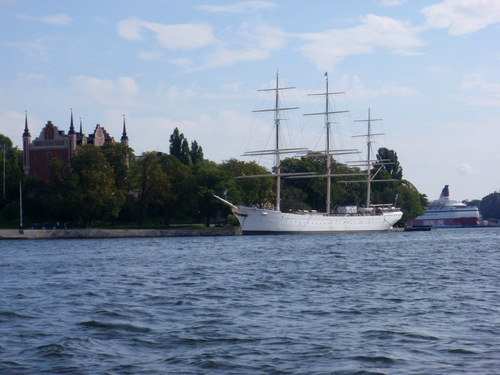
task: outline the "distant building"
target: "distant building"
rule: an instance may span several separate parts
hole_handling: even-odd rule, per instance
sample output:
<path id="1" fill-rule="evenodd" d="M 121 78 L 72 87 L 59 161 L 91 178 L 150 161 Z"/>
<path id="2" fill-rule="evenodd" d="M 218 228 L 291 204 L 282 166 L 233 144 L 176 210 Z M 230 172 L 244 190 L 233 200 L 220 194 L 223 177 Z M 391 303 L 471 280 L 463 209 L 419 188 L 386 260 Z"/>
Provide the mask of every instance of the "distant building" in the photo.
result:
<path id="1" fill-rule="evenodd" d="M 26 176 L 37 176 L 46 183 L 50 178 L 49 163 L 53 160 L 70 161 L 71 157 L 74 155 L 78 148 L 86 144 L 92 144 L 96 146 L 101 146 L 108 142 L 116 143 L 115 141 L 100 124 L 97 124 L 93 133 L 88 135 L 83 134 L 81 120 L 80 123 L 80 131 L 76 132 L 74 127 L 73 114 L 71 111 L 70 127 L 67 135 L 50 121 L 43 128 L 39 136 L 32 141 L 28 126 L 27 113 L 25 117 L 25 128 L 22 136 L 23 140 L 23 168 Z M 121 139 L 122 144 L 129 147 L 129 140 L 126 132 L 125 117 L 123 123 L 123 131 Z"/>

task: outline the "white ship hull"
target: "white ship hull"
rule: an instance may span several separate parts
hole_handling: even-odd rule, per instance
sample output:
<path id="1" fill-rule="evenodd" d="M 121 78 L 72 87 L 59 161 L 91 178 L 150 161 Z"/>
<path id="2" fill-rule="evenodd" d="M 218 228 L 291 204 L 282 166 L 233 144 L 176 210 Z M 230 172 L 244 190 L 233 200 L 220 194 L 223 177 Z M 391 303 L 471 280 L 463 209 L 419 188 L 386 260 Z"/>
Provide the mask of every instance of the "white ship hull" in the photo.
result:
<path id="1" fill-rule="evenodd" d="M 401 210 L 387 210 L 379 214 L 367 215 L 327 215 L 324 213 L 285 213 L 273 210 L 241 206 L 233 207 L 233 211 L 240 223 L 242 228 L 243 234 L 300 233 L 319 233 L 352 232 L 374 232 L 389 231 L 393 229 L 393 225 L 403 216 Z"/>

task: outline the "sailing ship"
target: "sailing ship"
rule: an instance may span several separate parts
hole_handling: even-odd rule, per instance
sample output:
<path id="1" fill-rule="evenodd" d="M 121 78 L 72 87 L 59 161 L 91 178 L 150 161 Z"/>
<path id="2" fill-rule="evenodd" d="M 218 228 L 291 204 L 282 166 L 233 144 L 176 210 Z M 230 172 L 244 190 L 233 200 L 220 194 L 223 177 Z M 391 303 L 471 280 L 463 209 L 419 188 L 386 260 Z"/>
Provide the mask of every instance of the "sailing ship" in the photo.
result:
<path id="1" fill-rule="evenodd" d="M 229 206 L 241 225 L 243 234 L 327 233 L 340 232 L 372 232 L 389 231 L 393 229 L 393 225 L 400 220 L 403 213 L 392 204 L 371 205 L 370 200 L 370 185 L 373 180 L 371 170 L 373 163 L 370 159 L 371 138 L 370 115 L 368 119 L 368 132 L 367 136 L 368 156 L 366 163 L 367 170 L 363 180 L 367 185 L 367 199 L 365 207 L 349 206 L 338 206 L 332 212 L 330 200 L 331 177 L 343 177 L 352 176 L 356 174 L 331 174 L 332 156 L 353 153 L 357 150 L 330 150 L 330 115 L 344 111 L 337 111 L 333 112 L 329 110 L 329 96 L 337 93 L 329 92 L 328 83 L 328 76 L 326 72 L 326 92 L 312 95 L 324 95 L 326 104 L 325 112 L 315 113 L 309 115 L 324 115 L 326 130 L 326 150 L 311 152 L 306 149 L 298 148 L 281 149 L 280 140 L 280 112 L 298 108 L 294 107 L 284 108 L 279 105 L 279 94 L 281 90 L 291 89 L 294 87 L 280 87 L 278 73 L 276 77 L 276 87 L 259 91 L 275 91 L 275 107 L 271 109 L 260 110 L 255 112 L 274 111 L 275 139 L 275 149 L 247 152 L 243 156 L 264 155 L 275 155 L 274 173 L 261 175 L 247 176 L 240 176 L 247 178 L 266 177 L 273 176 L 276 180 L 276 202 L 275 207 L 251 207 L 234 204 L 218 196 L 214 196 Z M 280 207 L 281 195 L 281 178 L 326 178 L 327 183 L 326 192 L 326 208 L 325 212 L 299 210 L 292 212 L 282 212 Z M 298 155 L 303 154 L 316 156 L 321 155 L 326 158 L 326 173 L 322 175 L 299 173 L 282 173 L 280 166 L 281 155 L 291 153 Z"/>

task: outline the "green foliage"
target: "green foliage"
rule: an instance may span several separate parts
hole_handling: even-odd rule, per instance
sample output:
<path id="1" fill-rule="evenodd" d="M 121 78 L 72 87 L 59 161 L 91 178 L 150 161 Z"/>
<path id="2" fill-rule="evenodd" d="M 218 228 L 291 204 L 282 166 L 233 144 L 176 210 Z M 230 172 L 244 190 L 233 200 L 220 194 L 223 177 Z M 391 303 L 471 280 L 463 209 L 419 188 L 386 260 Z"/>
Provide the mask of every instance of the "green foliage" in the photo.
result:
<path id="1" fill-rule="evenodd" d="M 75 219 L 75 213 L 79 212 L 78 203 L 74 195 L 78 188 L 78 179 L 76 175 L 71 173 L 68 163 L 60 160 L 53 160 L 49 165 L 49 170 L 51 177 L 51 181 L 46 185 L 48 206 L 50 208 L 51 216 L 64 221 L 71 221 Z"/>
<path id="2" fill-rule="evenodd" d="M 190 144 L 181 132 L 176 128 L 170 138 L 170 154 L 158 152 L 146 152 L 136 158 L 130 148 L 120 144 L 107 143 L 101 147 L 86 145 L 78 149 L 70 164 L 54 159 L 49 166 L 51 180 L 46 184 L 35 177 L 25 178 L 22 168 L 22 151 L 12 147 L 10 140 L 0 134 L 0 144 L 6 144 L 6 199 L 1 201 L 0 212 L 2 220 L 15 220 L 19 214 L 19 181 L 23 181 L 24 210 L 26 217 L 39 223 L 60 221 L 89 226 L 94 222 L 127 223 L 136 222 L 140 225 L 170 225 L 174 221 L 186 223 L 202 223 L 209 225 L 218 219 L 230 224 L 236 224 L 236 219 L 227 206 L 215 199 L 212 195 L 226 196 L 228 200 L 236 204 L 264 206 L 275 204 L 275 177 L 245 178 L 234 178 L 240 176 L 270 175 L 270 171 L 254 162 L 247 162 L 231 159 L 218 164 L 204 159 L 202 149 L 195 140 Z M 377 160 L 388 159 L 393 163 L 381 167 L 371 185 L 371 203 L 396 203 L 404 212 L 402 223 L 421 214 L 427 203 L 427 197 L 419 193 L 411 183 L 402 179 L 402 169 L 394 151 L 382 148 L 378 151 Z M 326 178 L 282 178 L 282 210 L 306 209 L 325 210 L 326 191 Z M 331 174 L 352 174 L 352 176 L 332 177 L 331 192 L 332 209 L 335 205 L 364 205 L 366 201 L 366 183 L 346 183 L 364 178 L 353 174 L 365 173 L 358 168 L 351 168 L 333 161 L 331 167 Z M 281 173 L 293 173 L 312 172 L 322 176 L 325 172 L 325 159 L 320 157 L 295 159 L 289 158 L 282 160 Z M 492 218 L 500 218 L 500 211 L 487 211 L 485 207 L 497 207 L 495 199 L 500 199 L 496 195 L 484 198 L 480 209 Z M 3 162 L 3 152 L 0 152 L 0 161 Z"/>
<path id="3" fill-rule="evenodd" d="M 399 206 L 403 212 L 403 216 L 400 222 L 404 223 L 415 218 L 420 215 L 424 215 L 424 209 L 427 205 L 427 201 L 424 195 L 420 194 L 413 184 L 406 180 L 402 180 L 397 191 L 398 199 L 397 197 L 397 202 Z"/>
<path id="4" fill-rule="evenodd" d="M 282 200 L 281 205 L 283 210 L 304 209 L 308 209 L 325 210 L 326 190 L 326 182 L 325 178 L 316 178 L 284 178 Z M 281 166 L 282 173 L 309 173 L 324 174 L 326 166 L 324 158 L 306 158 L 296 159 L 288 158 L 282 161 Z"/>
<path id="5" fill-rule="evenodd" d="M 181 152 L 182 144 L 184 139 L 184 135 L 180 133 L 178 128 L 175 128 L 171 136 L 170 137 L 170 145 L 169 149 L 170 155 L 174 156 L 180 159 L 181 157 Z"/>
<path id="6" fill-rule="evenodd" d="M 275 199 L 275 193 L 273 189 L 274 182 L 272 177 L 246 178 L 241 178 L 233 179 L 236 177 L 244 176 L 267 175 L 271 172 L 254 162 L 246 162 L 237 160 L 233 158 L 223 162 L 220 167 L 234 178 L 226 181 L 226 185 L 217 194 L 222 195 L 225 190 L 227 190 L 227 197 L 232 201 L 239 204 L 248 205 L 253 205 L 262 206 L 271 202 Z"/>
<path id="7" fill-rule="evenodd" d="M 376 156 L 378 161 L 381 161 L 382 165 L 382 169 L 386 170 L 393 179 L 401 180 L 403 176 L 403 172 L 398 159 L 397 154 L 394 150 L 390 150 L 386 148 L 380 148 Z"/>
<path id="8" fill-rule="evenodd" d="M 474 206 L 480 208 L 482 200 L 478 199 L 473 199 L 475 200 L 467 200 L 462 203 L 464 203 L 468 206 Z"/>
<path id="9" fill-rule="evenodd" d="M 137 171 L 138 175 L 137 182 L 138 180 L 138 223 L 141 227 L 149 215 L 156 215 L 165 213 L 166 203 L 171 195 L 171 189 L 167 174 L 162 168 L 157 152 L 149 152 L 142 155 L 138 163 L 138 167 Z"/>
<path id="10" fill-rule="evenodd" d="M 170 145 L 169 149 L 170 155 L 174 156 L 184 164 L 189 165 L 193 164 L 196 165 L 203 163 L 203 151 L 201 147 L 195 140 L 191 144 L 191 148 L 189 147 L 189 143 L 182 133 L 179 132 L 178 128 L 175 128 L 174 131 L 170 137 Z"/>
<path id="11" fill-rule="evenodd" d="M 78 207 L 78 211 L 80 218 L 87 226 L 91 226 L 93 218 L 104 217 L 117 217 L 121 207 L 125 201 L 124 193 L 117 188 L 115 184 L 115 177 L 114 172 L 106 159 L 104 154 L 100 147 L 96 147 L 93 145 L 86 145 L 78 149 L 77 153 L 72 158 L 70 164 L 72 177 L 76 185 L 69 199 L 74 207 Z"/>
<path id="12" fill-rule="evenodd" d="M 500 192 L 495 192 L 490 194 L 482 199 L 480 206 L 480 211 L 482 215 L 486 220 L 495 219 L 500 219 Z"/>
<path id="13" fill-rule="evenodd" d="M 130 160 L 134 158 L 133 151 L 131 148 L 120 143 L 116 143 L 106 142 L 100 149 L 104 155 L 105 158 L 110 167 L 113 169 L 115 181 L 115 186 L 119 189 L 127 190 L 130 186 L 128 179 Z"/>
<path id="14" fill-rule="evenodd" d="M 199 217 L 207 227 L 210 225 L 211 219 L 221 212 L 221 207 L 218 201 L 213 198 L 215 194 L 221 195 L 221 194 L 229 185 L 234 184 L 234 180 L 229 172 L 222 167 L 213 162 L 209 162 L 204 164 L 203 168 L 197 169 L 195 176 L 197 188 L 197 205 Z"/>
<path id="15" fill-rule="evenodd" d="M 196 184 L 193 170 L 188 166 L 184 164 L 177 158 L 171 155 L 163 155 L 159 160 L 162 170 L 166 173 L 168 181 L 170 185 L 170 191 L 169 198 L 164 203 L 165 225 L 169 226 L 174 217 L 187 217 L 186 213 L 194 211 L 194 201 L 193 197 L 195 194 Z"/>
<path id="16" fill-rule="evenodd" d="M 201 147 L 197 142 L 196 140 L 191 143 L 191 145 L 190 158 L 192 163 L 196 165 L 202 163 L 204 160 L 203 151 Z"/>
<path id="17" fill-rule="evenodd" d="M 19 196 L 19 181 L 24 181 L 24 174 L 22 170 L 22 165 L 23 155 L 21 150 L 12 147 L 12 141 L 7 137 L 1 134 L 0 135 L 0 198 L 2 201 L 5 194 L 5 200 L 13 199 Z M 4 181 L 3 179 L 4 175 L 4 164 L 5 166 L 5 192 L 3 191 Z M 5 153 L 3 152 L 5 147 Z"/>

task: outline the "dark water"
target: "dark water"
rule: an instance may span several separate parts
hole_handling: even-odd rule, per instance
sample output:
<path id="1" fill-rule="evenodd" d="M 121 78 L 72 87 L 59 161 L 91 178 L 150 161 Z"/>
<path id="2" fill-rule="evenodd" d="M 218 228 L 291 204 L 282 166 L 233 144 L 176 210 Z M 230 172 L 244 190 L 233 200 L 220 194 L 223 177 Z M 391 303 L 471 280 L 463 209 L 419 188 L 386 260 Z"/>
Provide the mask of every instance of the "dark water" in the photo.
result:
<path id="1" fill-rule="evenodd" d="M 247 237 L 26 241 L 0 241 L 0 374 L 405 374 L 500 374 L 500 229 L 465 229 L 406 233 Z"/>

